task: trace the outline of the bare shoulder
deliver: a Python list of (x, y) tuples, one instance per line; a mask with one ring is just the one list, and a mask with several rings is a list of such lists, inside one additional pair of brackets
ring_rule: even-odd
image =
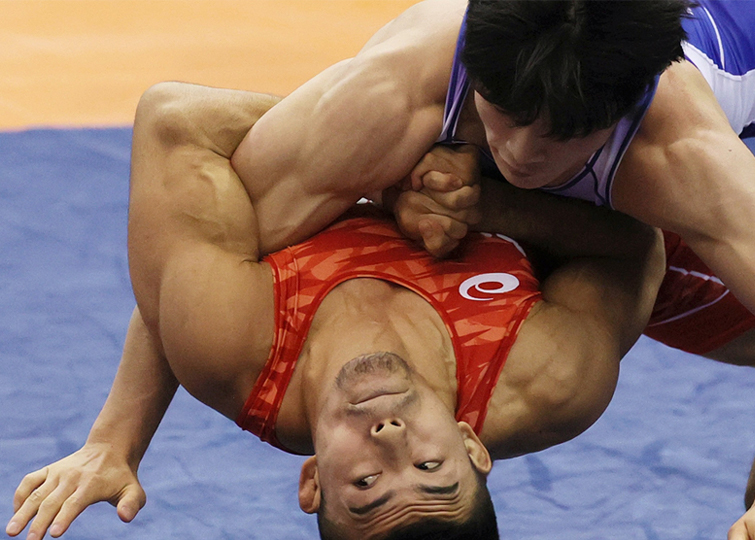
[(596, 332), (571, 311), (553, 303), (542, 301), (536, 304), (525, 322), (510, 353), (491, 400), (481, 437), (495, 459), (502, 459), (537, 451), (567, 441), (581, 433), (594, 423), (608, 405), (615, 389), (619, 366), (619, 354), (611, 340)]
[(456, 42), (465, 4), (459, 0), (428, 0), (414, 6), (376, 33), (358, 54), (329, 68), (301, 86), (262, 117), (234, 153), (233, 164), (251, 197), (259, 218), (263, 253), (298, 242), (322, 229), (361, 197), (389, 187), (407, 175), (435, 141), (441, 130), (443, 107)]
[(746, 149), (731, 128), (710, 87), (697, 69), (690, 62), (683, 61), (674, 64), (662, 74), (655, 97), (617, 172), (612, 192), (614, 207), (652, 225), (682, 233), (691, 232), (690, 227), (702, 229), (716, 226), (710, 210), (721, 187), (726, 185), (726, 178), (721, 173), (732, 169), (729, 165), (736, 162), (736, 156), (746, 159)]

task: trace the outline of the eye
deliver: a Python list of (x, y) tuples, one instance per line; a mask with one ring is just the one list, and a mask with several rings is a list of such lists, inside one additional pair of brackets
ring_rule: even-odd
[(360, 479), (353, 483), (355, 486), (361, 488), (367, 488), (372, 486), (379, 476), (379, 474), (373, 474)]
[(438, 469), (441, 465), (442, 462), (436, 461), (425, 461), (427, 462), (420, 463), (417, 467), (418, 469), (428, 471), (432, 471)]

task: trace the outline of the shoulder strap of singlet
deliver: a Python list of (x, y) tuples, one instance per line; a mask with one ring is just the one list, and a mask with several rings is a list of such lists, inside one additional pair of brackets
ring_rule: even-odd
[(452, 71), (446, 98), (443, 121), (443, 127), (440, 135), (436, 142), (443, 144), (451, 144), (462, 142), (456, 139), (456, 133), (461, 112), (470, 86), (466, 70), (461, 61), (461, 55), (464, 45), (464, 39), (466, 27), (466, 14), (465, 12), (460, 28), (452, 67)]

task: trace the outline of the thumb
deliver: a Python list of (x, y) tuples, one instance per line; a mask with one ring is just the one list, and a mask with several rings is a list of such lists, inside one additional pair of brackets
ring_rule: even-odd
[(119, 497), (117, 504), (117, 514), (122, 521), (127, 523), (132, 521), (140, 510), (146, 503), (146, 494), (138, 483), (134, 483), (127, 486)]

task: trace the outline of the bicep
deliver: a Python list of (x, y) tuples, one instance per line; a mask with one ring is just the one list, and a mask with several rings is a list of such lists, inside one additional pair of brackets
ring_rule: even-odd
[(675, 229), (693, 250), (727, 286), (743, 304), (755, 313), (755, 210), (755, 157), (744, 144), (732, 134), (723, 134), (697, 153), (695, 176), (691, 176), (688, 181), (696, 182), (702, 187), (696, 198), (687, 200), (692, 206), (683, 222)]
[(485, 442), (495, 459), (503, 459), (541, 450), (565, 442), (580, 434), (597, 420), (609, 403), (614, 391), (618, 376), (620, 354), (619, 347), (613, 335), (605, 330), (598, 319), (586, 320), (582, 314), (544, 300), (534, 307), (523, 326), (512, 348), (488, 412), (483, 433)]
[(393, 185), (407, 175), (432, 144), (440, 130), (442, 106), (422, 95), (423, 84), (411, 84), (403, 71), (411, 69), (390, 66), (384, 57), (375, 53), (356, 58), (332, 67), (287, 97), (256, 124), (233, 156), (233, 164), (251, 196), (258, 214), (264, 253), (302, 240), (322, 229), (361, 197)]
[(217, 152), (212, 136), (197, 132), (193, 122), (180, 124), (162, 114), (163, 106), (140, 103), (135, 122), (132, 151), (129, 206), (128, 241), (130, 274), (136, 299), (145, 322), (150, 327), (156, 326), (160, 285), (164, 270), (170, 259), (185, 246), (206, 242), (257, 261), (258, 255), (258, 232), (254, 210), (242, 185), (231, 166), (229, 158)]
[(616, 204), (617, 208), (646, 222), (679, 234), (695, 252), (750, 310), (755, 310), (755, 229), (752, 225), (755, 221), (755, 157), (741, 140), (727, 127), (705, 130), (667, 146), (652, 144), (645, 145), (642, 155), (633, 159), (627, 176), (622, 176), (617, 183), (619, 194)]
[(544, 425), (550, 425), (555, 436), (566, 439), (576, 435), (591, 425), (602, 413), (612, 397), (618, 374), (619, 362), (641, 335), (649, 319), (663, 273), (663, 251), (660, 233), (654, 230), (655, 239), (644, 257), (626, 258), (595, 257), (575, 259), (553, 271), (542, 284), (543, 301), (539, 310), (527, 320), (517, 344), (529, 349), (542, 365), (542, 373), (533, 379), (532, 396), (543, 396), (547, 406), (542, 421)]
[(574, 259), (556, 268), (542, 283), (543, 298), (559, 312), (571, 313), (577, 323), (589, 329), (588, 334), (600, 338), (598, 342), (616, 348), (620, 357), (624, 355), (638, 339), (649, 319), (665, 269), (665, 256), (661, 231), (648, 227), (643, 229), (644, 250), (633, 252), (624, 257), (583, 257)]
[(614, 207), (645, 222), (679, 234), (750, 310), (755, 310), (755, 230), (752, 226), (755, 221), (755, 157), (732, 129), (715, 96), (695, 67), (684, 61), (671, 67), (663, 75), (655, 98), (619, 169), (614, 185)]
[[(499, 458), (542, 449), (569, 440), (591, 426), (606, 408), (613, 394), (617, 380), (620, 360), (641, 334), (648, 320), (663, 273), (663, 249), (659, 231), (648, 229), (653, 235), (645, 255), (624, 258), (608, 257), (585, 257), (573, 260), (552, 272), (541, 285), (543, 300), (533, 308), (521, 329), (501, 376), (506, 383), (501, 387), (508, 390), (498, 395), (498, 407), (493, 408), (487, 434), (493, 442), (491, 448)], [(501, 426), (524, 425), (513, 439), (511, 433), (497, 433), (495, 414), (502, 419)]]

